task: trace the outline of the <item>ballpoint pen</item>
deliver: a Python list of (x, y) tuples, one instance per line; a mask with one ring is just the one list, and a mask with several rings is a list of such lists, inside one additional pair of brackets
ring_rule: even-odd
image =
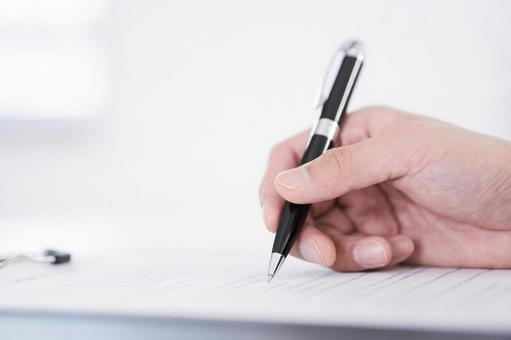
[[(321, 155), (334, 146), (334, 142), (338, 134), (346, 112), (347, 106), (363, 62), (363, 45), (357, 41), (349, 41), (344, 44), (337, 51), (332, 59), (322, 83), (314, 109), (320, 112), (319, 118), (312, 129), (301, 164), (308, 163)], [(303, 225), (310, 209), (310, 204), (296, 204), (286, 201), (283, 206), (272, 250), (268, 271), (268, 283), (272, 280), (280, 269)]]

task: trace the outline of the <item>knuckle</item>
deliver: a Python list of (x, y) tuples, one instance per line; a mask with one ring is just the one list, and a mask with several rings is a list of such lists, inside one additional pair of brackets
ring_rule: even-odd
[(347, 172), (351, 168), (352, 160), (352, 148), (349, 146), (343, 146), (345, 147), (336, 148), (331, 150), (327, 152), (329, 160), (339, 171)]

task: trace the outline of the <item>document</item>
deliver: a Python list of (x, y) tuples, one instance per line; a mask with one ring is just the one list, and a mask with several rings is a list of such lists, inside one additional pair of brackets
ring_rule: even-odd
[(403, 266), (377, 271), (350, 273), (340, 273), (292, 258), (288, 259), (278, 276), (269, 284), (266, 280), (268, 254), (243, 252), (198, 252), (189, 250), (163, 251), (138, 250), (125, 254), (111, 253), (77, 257), (70, 264), (57, 266), (21, 263), (0, 269), (0, 310), (55, 311), (188, 318), (325, 325), (447, 330), (511, 332), (511, 270), (474, 269)]

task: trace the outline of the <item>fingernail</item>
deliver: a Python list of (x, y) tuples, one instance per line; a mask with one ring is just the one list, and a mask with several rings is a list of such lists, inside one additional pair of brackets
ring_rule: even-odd
[(372, 268), (379, 267), (385, 265), (388, 261), (386, 252), (384, 247), (380, 243), (373, 241), (357, 244), (353, 249), (353, 256), (355, 261), (362, 266), (366, 268)]
[(305, 260), (311, 262), (312, 262), (323, 265), (326, 263), (325, 259), (320, 250), (316, 242), (312, 239), (308, 239), (303, 241), (302, 241), (299, 246), (300, 253)]
[(300, 166), (300, 167), (282, 172), (276, 176), (276, 182), (280, 185), (288, 189), (295, 189), (306, 186), (310, 181), (310, 177), (306, 166)]

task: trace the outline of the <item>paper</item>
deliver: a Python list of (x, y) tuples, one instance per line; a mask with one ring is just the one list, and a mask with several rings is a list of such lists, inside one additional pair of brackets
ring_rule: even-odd
[(404, 266), (382, 271), (355, 273), (337, 273), (290, 257), (279, 274), (269, 285), (266, 281), (267, 254), (196, 252), (183, 250), (170, 252), (139, 251), (128, 254), (104, 254), (76, 259), (71, 265), (49, 266), (36, 264), (17, 264), (0, 270), (0, 309), (66, 311), (215, 319), (379, 327), (449, 329), (455, 330), (511, 331), (511, 271), (499, 270), (419, 267)]

